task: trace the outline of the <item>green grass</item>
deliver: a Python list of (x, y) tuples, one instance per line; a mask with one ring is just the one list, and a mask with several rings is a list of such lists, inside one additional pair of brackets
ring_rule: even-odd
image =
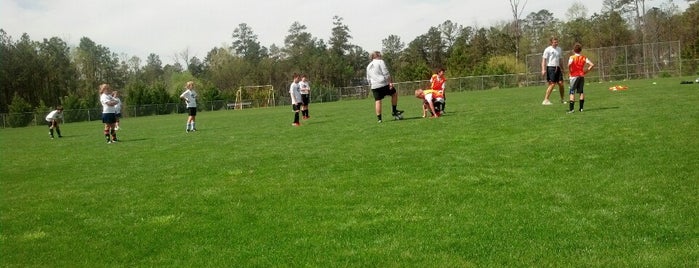
[(446, 116), (436, 119), (422, 119), (418, 100), (407, 95), (400, 98), (400, 108), (406, 109), (406, 120), (376, 123), (371, 99), (310, 105), (312, 118), (296, 129), (290, 125), (293, 117), (289, 107), (199, 113), (197, 133), (184, 133), (185, 114), (123, 119), (120, 144), (104, 144), (100, 122), (62, 124), (63, 139), (49, 140), (45, 126), (1, 130), (0, 265), (4, 267), (45, 266), (155, 266), (224, 267), (247, 266), (378, 267), (491, 267), (510, 266), (561, 267), (696, 267), (699, 263), (698, 199), (699, 193), (699, 85), (679, 85), (679, 78), (625, 82), (629, 91), (609, 92), (610, 83), (588, 83), (585, 113), (566, 114), (567, 105), (541, 106), (542, 87), (450, 93)]

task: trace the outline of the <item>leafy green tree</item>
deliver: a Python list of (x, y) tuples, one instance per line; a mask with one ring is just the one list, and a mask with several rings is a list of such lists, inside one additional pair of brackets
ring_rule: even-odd
[[(389, 35), (388, 37), (382, 40), (382, 55), (384, 60), (388, 66), (395, 66), (394, 63), (396, 63), (405, 47), (405, 43), (401, 41), (400, 37), (396, 35)], [(398, 67), (394, 67), (396, 72), (400, 72), (400, 69)]]
[(258, 40), (258, 36), (254, 33), (252, 28), (245, 23), (241, 23), (233, 32), (232, 36), (233, 40), (231, 50), (238, 56), (243, 57), (247, 61), (256, 64), (264, 57), (268, 55), (267, 49), (261, 46)]
[(10, 114), (8, 119), (10, 126), (15, 127), (23, 127), (28, 125), (32, 122), (33, 118), (33, 106), (27, 101), (19, 95), (19, 92), (15, 92), (11, 103), (9, 106), (9, 112)]
[(60, 97), (64, 96), (69, 94), (71, 90), (77, 86), (77, 71), (71, 61), (70, 56), (70, 49), (64, 41), (56, 37), (48, 39), (44, 39), (43, 43), (39, 44), (39, 56), (43, 65), (44, 70), (42, 88), (37, 90), (41, 92), (40, 100), (53, 106), (60, 104)]
[(343, 23), (343, 18), (336, 15), (332, 17), (333, 21), (333, 27), (331, 31), (331, 36), (329, 40), (330, 48), (332, 54), (339, 56), (346, 55), (352, 47), (349, 41), (353, 38), (351, 37), (349, 27)]
[(156, 83), (160, 81), (163, 81), (164, 77), (164, 71), (162, 66), (162, 62), (159, 56), (153, 53), (150, 53), (146, 61), (146, 64), (143, 69), (142, 78), (144, 82), (149, 83)]

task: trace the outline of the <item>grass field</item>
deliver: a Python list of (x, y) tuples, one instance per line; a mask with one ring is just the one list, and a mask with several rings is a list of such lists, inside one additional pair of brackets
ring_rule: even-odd
[(294, 128), (289, 107), (199, 113), (196, 133), (184, 133), (186, 114), (122, 119), (121, 143), (105, 144), (98, 121), (61, 125), (64, 138), (49, 140), (45, 126), (1, 130), (0, 265), (4, 267), (101, 267), (105, 266), (270, 267), (503, 267), (699, 267), (699, 107), (699, 85), (679, 85), (680, 78), (622, 82), (628, 91), (609, 92), (610, 83), (587, 83), (585, 113), (566, 114), (567, 105), (541, 106), (542, 87), (450, 93), (446, 116), (436, 119), (422, 119), (418, 99), (402, 96), (399, 107), (406, 110), (406, 120), (376, 123), (371, 100), (346, 101), (311, 105), (311, 119)]

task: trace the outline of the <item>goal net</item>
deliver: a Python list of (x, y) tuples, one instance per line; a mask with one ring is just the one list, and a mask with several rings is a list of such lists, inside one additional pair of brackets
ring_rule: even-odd
[(259, 85), (255, 86), (242, 86), (238, 89), (236, 93), (236, 97), (233, 109), (253, 108), (262, 107), (268, 107), (275, 106), (275, 102), (274, 89), (272, 85)]

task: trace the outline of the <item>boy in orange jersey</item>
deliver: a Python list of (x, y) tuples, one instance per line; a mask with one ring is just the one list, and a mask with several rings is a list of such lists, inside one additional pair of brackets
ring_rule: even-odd
[[(593, 69), (594, 65), (587, 57), (580, 54), (582, 50), (582, 45), (578, 43), (575, 43), (573, 51), (575, 54), (569, 57), (568, 65), (570, 74), (569, 106), (569, 110), (568, 113), (574, 113), (574, 107), (575, 93), (577, 92), (579, 95), (579, 111), (583, 113), (584, 101), (584, 78), (585, 74)], [(586, 63), (588, 66), (585, 71), (585, 67)]]
[(445, 70), (446, 69), (440, 68), (435, 70), (435, 74), (432, 75), (430, 79), (430, 89), (437, 91), (438, 91), (439, 95), (441, 95), (442, 101), (437, 104), (439, 105), (438, 109), (440, 113), (444, 112), (446, 99), (445, 93), (446, 83), (446, 77), (444, 76)]

